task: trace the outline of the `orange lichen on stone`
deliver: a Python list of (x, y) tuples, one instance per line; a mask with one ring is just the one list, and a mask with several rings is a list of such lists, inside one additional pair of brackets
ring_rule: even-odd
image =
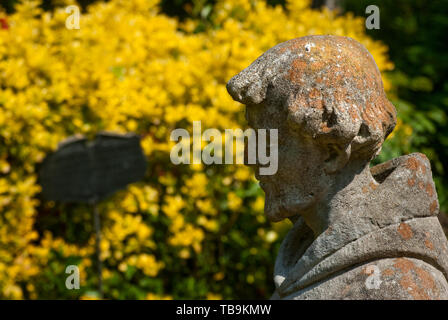
[[(402, 276), (399, 283), (415, 300), (427, 300), (431, 298), (427, 292), (429, 290), (433, 292), (436, 289), (434, 280), (430, 273), (421, 268), (417, 267), (413, 262), (405, 258), (397, 258), (395, 261), (394, 267), (400, 270)], [(415, 282), (413, 272), (415, 275), (416, 280)]]
[(367, 103), (361, 115), (361, 117), (368, 126), (372, 126), (372, 125), (376, 124), (376, 117), (375, 110), (372, 103)]
[[(427, 169), (425, 163), (419, 160), (416, 156), (410, 157), (406, 160), (405, 167), (411, 171), (411, 177), (408, 178), (407, 183), (409, 187), (413, 187), (413, 186), (417, 185), (420, 190), (425, 191), (427, 195), (431, 198), (434, 196), (435, 192), (433, 185), (429, 182), (424, 183), (426, 181), (421, 180), (417, 174), (420, 171), (425, 176)], [(437, 206), (437, 204), (432, 203), (430, 207), (431, 213), (433, 213)], [(419, 155), (421, 154), (416, 154)]]
[(301, 82), (302, 73), (298, 71), (300, 71), (306, 69), (308, 65), (307, 62), (301, 59), (296, 59), (292, 62), (292, 66), (289, 72), (288, 77), (289, 80), (294, 83)]
[(321, 123), (320, 127), (322, 131), (322, 132), (327, 133), (331, 131), (332, 129), (333, 128), (329, 128), (326, 123), (322, 122), (324, 123)]
[(426, 185), (426, 192), (428, 195), (428, 196), (432, 198), (433, 197), (435, 193), (434, 190), (435, 192), (434, 188), (431, 183), (428, 182)]
[(372, 182), (371, 181), (369, 185), (372, 190), (375, 190), (377, 187), (378, 186), (374, 183)]
[(433, 250), (434, 247), (433, 244), (430, 239), (431, 237), (430, 233), (429, 232), (425, 232), (425, 245), (429, 250)]
[(310, 105), (312, 108), (320, 110), (324, 110), (322, 109), (324, 108), (322, 99), (317, 99), (315, 100), (311, 100)]
[(394, 267), (400, 269), (402, 273), (407, 273), (415, 267), (414, 263), (411, 261), (405, 258), (396, 258), (395, 261)]
[(309, 97), (313, 99), (315, 99), (321, 97), (321, 91), (316, 88), (314, 88), (310, 90), (310, 92)]
[(415, 271), (417, 275), (420, 280), (421, 284), (424, 288), (433, 289), (435, 289), (435, 282), (430, 273), (421, 268), (416, 267), (415, 270)]
[(415, 158), (414, 157), (410, 157), (407, 161), (405, 165), (407, 168), (413, 171), (417, 171), (420, 166), (420, 165), (419, 161)]
[(374, 268), (370, 268), (375, 265), (367, 265), (369, 266), (365, 266), (361, 271), (361, 274), (370, 275), (374, 273)]
[(391, 276), (395, 273), (393, 269), (389, 268), (385, 270), (381, 273), (386, 276)]
[(429, 250), (433, 250), (434, 247), (432, 242), (428, 239), (425, 239), (425, 245)]
[(435, 213), (438, 207), (438, 203), (437, 200), (435, 200), (431, 203), (430, 208), (430, 212), (431, 214)]
[(359, 115), (356, 108), (349, 108), (348, 111), (352, 120), (357, 120), (359, 119)]
[(430, 298), (424, 289), (420, 288), (412, 279), (412, 275), (408, 274), (407, 274), (402, 277), (400, 281), (400, 285), (405, 289), (406, 289), (409, 294), (415, 299), (413, 300), (430, 300)]
[(421, 181), (419, 181), (418, 184), (418, 188), (421, 190), (425, 190), (425, 184)]
[(420, 170), (423, 174), (426, 174), (426, 168), (425, 164), (421, 162), (415, 157), (410, 157), (407, 161), (405, 165), (406, 167), (412, 171), (416, 171)]
[(324, 62), (320, 61), (316, 62), (315, 62), (311, 64), (311, 70), (316, 72), (317, 71), (321, 70), (325, 65)]
[(407, 224), (403, 222), (398, 226), (397, 230), (400, 235), (404, 240), (408, 240), (408, 239), (412, 238), (413, 234), (411, 227)]
[(301, 95), (297, 97), (293, 104), (291, 104), (290, 109), (291, 112), (295, 112), (298, 111), (299, 108), (303, 107), (307, 107), (309, 106), (307, 101), (304, 96), (301, 96)]

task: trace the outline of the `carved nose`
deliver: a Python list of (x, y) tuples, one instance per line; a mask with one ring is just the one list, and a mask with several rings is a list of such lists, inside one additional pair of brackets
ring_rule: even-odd
[(261, 80), (257, 72), (251, 72), (244, 70), (229, 80), (226, 86), (227, 90), (233, 99), (244, 104), (258, 104), (262, 102), (265, 98), (265, 93), (262, 87)]
[(242, 102), (243, 98), (242, 93), (244, 88), (241, 84), (238, 78), (239, 74), (231, 78), (228, 82), (226, 86), (226, 88), (228, 92), (232, 97), (235, 101)]

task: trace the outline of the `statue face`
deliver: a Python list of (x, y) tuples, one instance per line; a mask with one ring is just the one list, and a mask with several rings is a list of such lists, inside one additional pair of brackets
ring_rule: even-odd
[(326, 152), (311, 138), (305, 137), (295, 131), (287, 124), (286, 113), (274, 108), (268, 108), (265, 103), (256, 105), (248, 105), (246, 111), (246, 117), (250, 126), (255, 129), (278, 129), (278, 171), (273, 175), (258, 175), (258, 165), (255, 165), (255, 173), (266, 196), (265, 205), (265, 212), (271, 221), (279, 221), (305, 212), (312, 209), (326, 194), (331, 182), (329, 177), (324, 171)]

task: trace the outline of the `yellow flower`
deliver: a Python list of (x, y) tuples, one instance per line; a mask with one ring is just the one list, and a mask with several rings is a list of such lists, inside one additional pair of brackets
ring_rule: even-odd
[(256, 211), (254, 212), (263, 212), (265, 203), (264, 198), (259, 196), (259, 197), (255, 198), (257, 199), (253, 202), (252, 208)]
[(133, 264), (134, 265), (138, 268), (142, 270), (144, 274), (148, 276), (153, 277), (157, 275), (160, 269), (164, 268), (164, 263), (160, 262), (157, 262), (154, 256), (153, 255), (145, 254), (141, 254), (135, 258), (136, 261), (132, 260)]
[(184, 208), (185, 204), (185, 203), (179, 195), (175, 196), (167, 196), (166, 199), (166, 204), (162, 206), (162, 209), (167, 216), (169, 217), (173, 217), (177, 215), (182, 208)]
[(245, 181), (250, 179), (252, 175), (252, 173), (249, 168), (245, 167), (241, 167), (237, 169), (234, 175), (235, 179), (242, 181)]
[(212, 293), (207, 293), (206, 299), (209, 300), (222, 300), (222, 296), (220, 294)]
[(213, 216), (217, 214), (217, 210), (216, 209), (213, 205), (211, 199), (206, 199), (204, 200), (198, 200), (194, 203), (196, 203), (196, 205), (202, 213), (207, 214)]
[(202, 197), (207, 195), (207, 188), (208, 180), (205, 174), (203, 173), (195, 173), (192, 177), (185, 182), (185, 186), (183, 190), (184, 193), (188, 193), (191, 197), (195, 198)]
[(218, 227), (218, 224), (216, 220), (210, 220), (203, 216), (200, 216), (197, 221), (198, 224), (202, 226), (206, 229), (213, 232), (213, 231), (217, 231)]
[(228, 206), (231, 210), (237, 210), (241, 207), (242, 203), (242, 199), (239, 197), (233, 192), (229, 192), (227, 196)]

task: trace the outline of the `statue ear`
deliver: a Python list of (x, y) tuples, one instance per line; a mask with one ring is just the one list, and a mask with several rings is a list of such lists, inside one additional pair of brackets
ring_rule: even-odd
[(324, 169), (327, 174), (333, 174), (339, 172), (343, 168), (344, 168), (348, 161), (350, 157), (351, 151), (351, 143), (345, 146), (331, 143), (325, 145), (327, 156), (324, 163)]

